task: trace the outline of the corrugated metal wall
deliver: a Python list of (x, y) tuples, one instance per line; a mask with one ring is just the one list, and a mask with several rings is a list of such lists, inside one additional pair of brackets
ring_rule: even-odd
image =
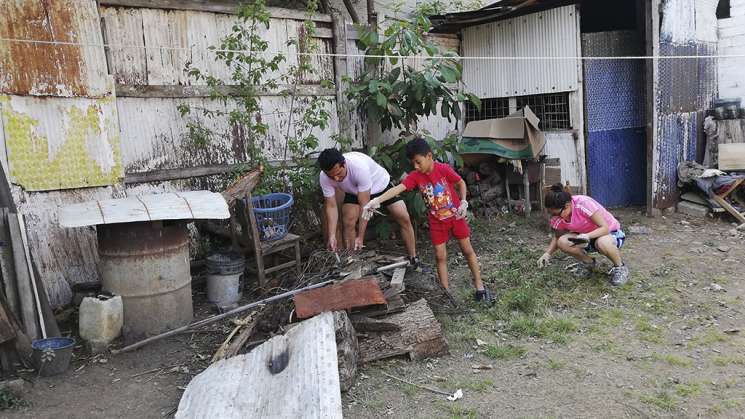
[[(678, 201), (677, 166), (681, 161), (695, 159), (703, 112), (717, 94), (717, 59), (663, 59), (659, 61), (656, 96), (657, 106), (656, 158), (653, 162), (653, 207), (658, 208), (668, 208), (674, 206)], [(669, 0), (663, 3), (659, 51), (660, 56), (699, 55), (718, 55), (715, 16), (717, 2), (713, 0)]]
[[(579, 28), (575, 5), (570, 5), (515, 18), (467, 28), (463, 30), (463, 56), (500, 57), (580, 57), (577, 43)], [(578, 88), (580, 78), (578, 60), (467, 60), (464, 64), (464, 81), (468, 89), (483, 98), (516, 96), (557, 92), (572, 91)]]

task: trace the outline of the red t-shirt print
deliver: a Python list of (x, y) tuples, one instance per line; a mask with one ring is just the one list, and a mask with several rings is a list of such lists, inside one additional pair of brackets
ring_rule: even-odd
[(429, 210), (429, 218), (441, 221), (446, 220), (455, 216), (455, 211), (460, 205), (460, 199), (455, 192), (453, 185), (461, 181), (461, 177), (454, 171), (452, 167), (446, 164), (435, 162), (431, 174), (425, 174), (415, 171), (410, 172), (402, 182), (408, 192), (415, 188), (419, 189)]

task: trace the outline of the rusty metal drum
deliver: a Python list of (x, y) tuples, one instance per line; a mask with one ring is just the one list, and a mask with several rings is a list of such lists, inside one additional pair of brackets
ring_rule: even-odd
[(100, 267), (103, 289), (122, 297), (124, 315), (123, 334), (126, 344), (190, 323), (193, 315), (189, 251), (189, 237), (185, 222), (154, 221), (101, 225), (97, 226)]

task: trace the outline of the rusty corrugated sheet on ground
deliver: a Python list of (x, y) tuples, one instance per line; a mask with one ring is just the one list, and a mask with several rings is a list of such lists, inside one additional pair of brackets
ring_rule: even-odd
[(61, 0), (54, 1), (32, 0), (7, 0), (0, 2), (0, 38), (80, 43), (86, 46), (0, 41), (0, 93), (22, 95), (39, 95), (100, 97), (107, 92), (107, 69), (95, 1)]
[(359, 280), (351, 280), (338, 285), (333, 285), (329, 287), (319, 288), (296, 295), (293, 299), (295, 305), (298, 318), (303, 319), (308, 318), (326, 311), (343, 310), (358, 307), (373, 305), (386, 304), (386, 301), (376, 279), (361, 279)]

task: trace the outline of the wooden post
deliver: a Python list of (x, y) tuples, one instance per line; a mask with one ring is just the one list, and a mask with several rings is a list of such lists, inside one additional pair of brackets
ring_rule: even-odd
[(39, 331), (35, 309), (33, 292), (31, 286), (31, 278), (27, 267), (26, 258), (20, 227), (16, 214), (9, 213), (7, 219), (11, 235), (14, 264), (16, 271), (17, 285), (20, 307), (22, 324), (25, 332), (32, 339), (37, 339), (39, 336)]
[(2, 277), (8, 310), (9, 309), (17, 319), (22, 317), (18, 300), (17, 280), (13, 263), (12, 241), (11, 240), (7, 221), (8, 209), (3, 207), (0, 216), (0, 240), (3, 244), (0, 248), (0, 273)]
[(250, 223), (251, 233), (256, 261), (257, 267), (257, 275), (260, 288), (263, 289), (266, 283), (266, 277), (263, 252), (259, 235), (260, 234), (255, 215), (253, 211), (252, 194), (249, 192), (247, 196), (247, 205), (244, 210), (244, 214), (246, 213)]
[(509, 173), (509, 167), (510, 167), (509, 163), (505, 163), (505, 181), (506, 195), (508, 203), (508, 207), (511, 212), (511, 199), (510, 192)]
[(530, 216), (531, 212), (530, 184), (529, 177), (528, 162), (529, 161), (525, 160), (523, 166), (523, 177), (524, 199), (524, 205), (525, 217)]
[(347, 40), (346, 23), (339, 7), (338, 0), (328, 0), (328, 6), (332, 21), (332, 30), (334, 53), (339, 55), (334, 56), (334, 76), (336, 92), (336, 104), (340, 133), (343, 137), (352, 138), (350, 122), (350, 109), (344, 95), (346, 84), (343, 78), (349, 75), (347, 56)]
[(539, 179), (538, 192), (539, 196), (538, 197), (538, 209), (543, 212), (544, 208), (544, 198), (546, 186), (545, 183), (545, 162), (541, 161), (539, 164)]

